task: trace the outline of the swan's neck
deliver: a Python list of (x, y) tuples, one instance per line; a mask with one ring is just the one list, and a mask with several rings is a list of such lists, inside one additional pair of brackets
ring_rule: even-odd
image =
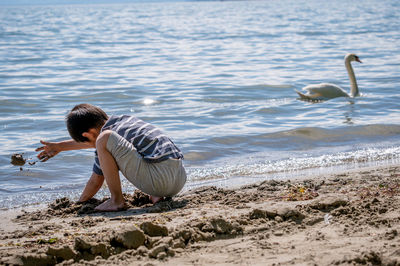
[(347, 60), (346, 59), (345, 64), (348, 74), (350, 81), (350, 85), (351, 87), (350, 92), (350, 96), (352, 97), (359, 96), (359, 91), (356, 79), (353, 68), (352, 67), (350, 60)]

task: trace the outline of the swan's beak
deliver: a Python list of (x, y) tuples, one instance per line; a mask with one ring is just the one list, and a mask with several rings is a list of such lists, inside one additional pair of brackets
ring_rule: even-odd
[(362, 63), (362, 61), (358, 58), (360, 57), (355, 57), (355, 61), (360, 62), (358, 63)]

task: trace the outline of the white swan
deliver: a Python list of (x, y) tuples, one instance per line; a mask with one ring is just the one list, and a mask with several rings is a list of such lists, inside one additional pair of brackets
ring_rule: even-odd
[(345, 57), (345, 66), (347, 70), (350, 81), (351, 88), (350, 91), (350, 95), (337, 85), (328, 83), (322, 83), (313, 85), (309, 85), (301, 89), (307, 93), (298, 92), (300, 91), (295, 90), (303, 100), (309, 100), (314, 101), (330, 99), (338, 97), (354, 97), (359, 96), (359, 92), (356, 79), (351, 63), (352, 61), (356, 61), (362, 63), (358, 56), (354, 54), (347, 54)]

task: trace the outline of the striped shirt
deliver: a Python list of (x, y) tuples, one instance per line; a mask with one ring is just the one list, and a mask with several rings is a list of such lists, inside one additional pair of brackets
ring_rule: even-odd
[[(171, 139), (162, 133), (160, 129), (133, 116), (124, 115), (120, 116), (116, 116), (112, 115), (107, 121), (101, 130), (101, 131), (108, 130), (112, 130), (134, 145), (137, 151), (143, 158), (146, 161), (152, 163), (160, 162), (169, 159), (167, 158), (183, 159), (183, 156), (180, 150), (175, 145)], [(103, 175), (98, 158), (97, 151), (95, 151), (95, 161), (93, 167), (93, 172), (100, 175)]]

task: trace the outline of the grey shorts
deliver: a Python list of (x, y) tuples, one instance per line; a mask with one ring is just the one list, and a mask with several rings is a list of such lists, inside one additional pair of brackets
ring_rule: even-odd
[(183, 187), (187, 178), (186, 173), (181, 160), (171, 158), (161, 162), (153, 163), (146, 162), (131, 143), (115, 132), (112, 132), (108, 138), (107, 149), (115, 159), (120, 171), (133, 185), (143, 192), (150, 195), (160, 197), (176, 195)]

